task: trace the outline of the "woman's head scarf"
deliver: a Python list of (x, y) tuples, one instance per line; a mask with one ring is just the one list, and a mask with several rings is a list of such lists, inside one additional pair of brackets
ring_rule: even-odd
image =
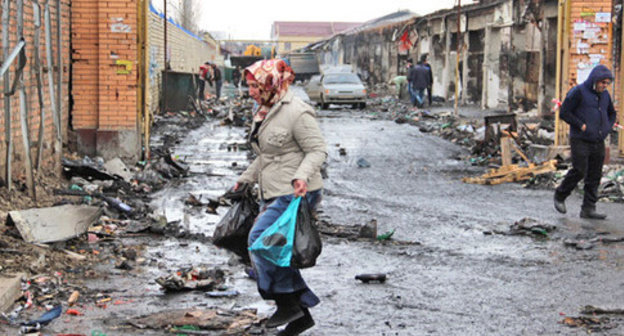
[(254, 115), (254, 121), (263, 121), (271, 107), (286, 95), (289, 85), (294, 81), (295, 75), (291, 68), (287, 65), (285, 61), (280, 59), (272, 59), (270, 60), (262, 60), (258, 61), (246, 68), (244, 72), (247, 80), (255, 80), (258, 84), (260, 95), (258, 103), (261, 105), (258, 110)]

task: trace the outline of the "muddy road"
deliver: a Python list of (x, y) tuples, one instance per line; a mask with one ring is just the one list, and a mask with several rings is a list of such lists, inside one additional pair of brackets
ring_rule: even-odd
[[(609, 215), (607, 222), (579, 219), (580, 196), (576, 193), (567, 201), (569, 212), (566, 216), (556, 213), (552, 205), (552, 191), (524, 189), (519, 183), (490, 186), (463, 184), (460, 178), (482, 174), (483, 168), (472, 166), (460, 158), (467, 154), (465, 149), (440, 138), (422, 133), (415, 127), (371, 118), (367, 112), (343, 109), (319, 111), (319, 123), (328, 143), (329, 155), (321, 217), (332, 224), (361, 225), (376, 219), (379, 233), (395, 230), (392, 241), (358, 240), (324, 236), (324, 249), (316, 267), (303, 271), (304, 277), (323, 302), (311, 311), (317, 324), (307, 335), (580, 335), (588, 333), (585, 327), (571, 328), (561, 323), (566, 316), (576, 317), (584, 305), (621, 309), (624, 292), (623, 243), (597, 243), (591, 249), (581, 250), (567, 245), (571, 242), (601, 237), (623, 237), (622, 204), (599, 203), (599, 209)], [(123, 240), (124, 247), (136, 247), (147, 261), (145, 265), (128, 271), (114, 269), (112, 264), (101, 264), (100, 271), (110, 274), (106, 280), (86, 281), (85, 286), (129, 303), (86, 311), (85, 315), (51, 325), (49, 330), (57, 332), (85, 332), (98, 329), (109, 335), (162, 335), (164, 331), (140, 330), (122, 325), (125, 319), (166, 309), (196, 307), (257, 308), (259, 313), (268, 316), (274, 309), (271, 302), (264, 302), (256, 292), (255, 283), (246, 276), (243, 266), (232, 253), (215, 247), (207, 240), (138, 236)], [(152, 203), (171, 221), (180, 220), (189, 232), (211, 236), (218, 219), (229, 209), (219, 207), (217, 215), (183, 205), (189, 193), (203, 199), (219, 196), (232, 185), (249, 162), (242, 129), (210, 122), (188, 134), (172, 151), (191, 166), (191, 175), (156, 194)], [(209, 298), (199, 291), (165, 295), (153, 279), (182, 267), (201, 264), (226, 269), (228, 287), (241, 293), (235, 298)], [(527, 216), (557, 228), (546, 238), (505, 234), (512, 225)], [(624, 334), (624, 319), (616, 314), (594, 327), (594, 333)], [(383, 284), (363, 284), (353, 278), (359, 273), (386, 273), (389, 279)], [(357, 163), (362, 157), (371, 164), (369, 168), (360, 168)]]

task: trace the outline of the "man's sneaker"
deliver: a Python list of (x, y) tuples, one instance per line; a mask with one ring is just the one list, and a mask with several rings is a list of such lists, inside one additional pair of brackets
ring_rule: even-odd
[(557, 211), (563, 214), (565, 214), (567, 211), (566, 207), (565, 202), (564, 200), (560, 200), (556, 197), (558, 196), (556, 194), (554, 197), (554, 206)]
[(286, 328), (278, 333), (277, 336), (294, 336), (298, 335), (307, 330), (313, 327), (315, 323), (308, 309), (303, 307), (304, 316), (288, 324)]
[(603, 220), (606, 219), (607, 215), (599, 213), (596, 212), (595, 209), (582, 209), (580, 213), (580, 217), (582, 218), (593, 219)]

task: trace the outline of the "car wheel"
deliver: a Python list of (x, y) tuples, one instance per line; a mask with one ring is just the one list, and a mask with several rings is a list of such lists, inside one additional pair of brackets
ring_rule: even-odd
[(329, 107), (329, 103), (325, 103), (324, 100), (323, 96), (321, 96), (321, 101), (320, 106), (321, 104), (321, 109), (328, 109)]

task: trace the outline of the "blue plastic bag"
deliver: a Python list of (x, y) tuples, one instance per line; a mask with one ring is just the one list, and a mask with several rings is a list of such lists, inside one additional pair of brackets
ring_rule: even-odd
[(301, 197), (297, 197), (292, 200), (287, 208), (281, 216), (269, 227), (263, 232), (249, 248), (252, 253), (265, 259), (280, 267), (290, 267), (291, 263), (298, 208), (301, 201)]

